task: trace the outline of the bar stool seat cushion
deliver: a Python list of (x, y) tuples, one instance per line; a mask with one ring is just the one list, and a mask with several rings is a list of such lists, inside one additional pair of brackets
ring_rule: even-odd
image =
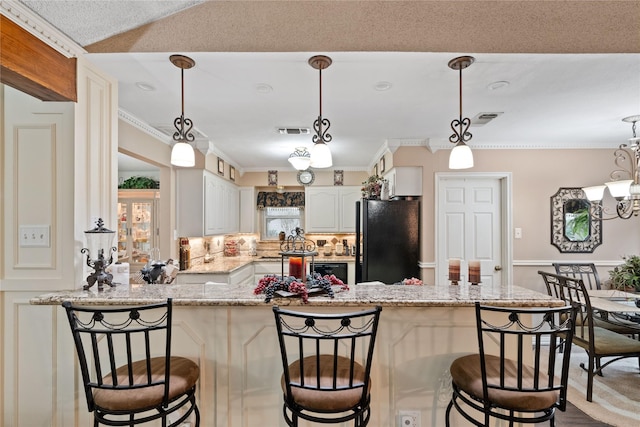
[[(161, 384), (153, 386), (135, 389), (125, 389), (121, 390), (109, 389), (94, 389), (94, 401), (97, 406), (112, 411), (132, 411), (156, 407), (162, 403), (164, 388)], [(195, 385), (199, 377), (199, 366), (191, 360), (183, 357), (172, 356), (170, 360), (169, 401), (184, 394)], [(151, 373), (153, 381), (163, 381), (165, 376), (165, 357), (155, 357), (150, 359)], [(132, 363), (133, 382), (142, 384), (147, 382), (146, 359)], [(128, 368), (126, 364), (116, 369), (117, 380), (118, 384), (129, 384)], [(104, 384), (114, 384), (110, 373), (102, 378)]]
[[(340, 390), (335, 390), (333, 384), (333, 355), (320, 355), (320, 390), (317, 389), (317, 358), (315, 355), (303, 358), (304, 371), (304, 384), (313, 388), (291, 387), (292, 399), (299, 405), (310, 410), (320, 412), (339, 412), (348, 410), (360, 403), (362, 396), (362, 387)], [(337, 356), (337, 377), (336, 388), (349, 387), (351, 360), (345, 357)], [(365, 369), (361, 364), (353, 362), (353, 385), (364, 385)], [(300, 383), (300, 359), (289, 365), (290, 379), (292, 383)], [(284, 374), (281, 378), (281, 387), (286, 395), (286, 388)], [(371, 384), (369, 381), (369, 389), (366, 393), (369, 393)]]
[[(517, 411), (541, 411), (553, 407), (559, 398), (559, 393), (555, 391), (533, 392), (525, 392), (488, 388), (488, 400), (501, 408), (510, 409)], [(451, 364), (450, 371), (453, 382), (461, 389), (468, 394), (482, 399), (483, 391), (480, 354), (473, 354), (458, 358)], [(488, 384), (499, 384), (499, 376), (501, 359), (497, 356), (485, 355)], [(517, 365), (514, 361), (504, 359), (505, 369), (508, 374), (505, 379), (505, 385), (515, 387), (518, 376)], [(523, 381), (526, 386), (533, 385), (533, 370), (527, 366), (523, 366)], [(541, 373), (539, 380), (541, 384), (545, 384), (549, 381), (547, 376)]]

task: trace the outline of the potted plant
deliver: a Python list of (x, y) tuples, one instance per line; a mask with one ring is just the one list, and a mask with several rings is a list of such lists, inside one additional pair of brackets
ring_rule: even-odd
[(628, 290), (637, 292), (640, 291), (640, 256), (636, 255), (622, 257), (624, 263), (609, 271), (611, 287), (620, 290)]
[(133, 176), (124, 181), (119, 185), (118, 189), (159, 189), (159, 181), (149, 177), (137, 176)]

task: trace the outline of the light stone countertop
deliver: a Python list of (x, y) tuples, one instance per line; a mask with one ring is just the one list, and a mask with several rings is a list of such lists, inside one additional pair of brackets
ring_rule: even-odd
[[(193, 265), (190, 269), (178, 271), (178, 274), (227, 274), (247, 265), (256, 262), (281, 262), (281, 257), (276, 253), (267, 257), (255, 256), (240, 256), (234, 257), (216, 256), (212, 262)], [(331, 262), (340, 262), (355, 263), (355, 257), (351, 256), (328, 256), (320, 255), (314, 257), (314, 263)], [(311, 257), (306, 257), (309, 263)], [(285, 264), (289, 261), (285, 260)]]
[[(349, 291), (337, 292), (333, 299), (325, 295), (311, 295), (307, 306), (346, 306), (357, 307), (378, 305), (390, 307), (461, 307), (472, 306), (477, 300), (489, 305), (506, 306), (533, 307), (562, 306), (563, 302), (541, 293), (517, 286), (491, 288), (490, 286), (464, 284), (456, 286), (447, 285), (441, 286), (428, 285), (418, 286), (371, 284), (350, 285)], [(196, 284), (174, 285), (147, 284), (141, 285), (133, 284), (127, 287), (122, 285), (100, 291), (96, 289), (62, 291), (41, 295), (30, 300), (32, 305), (57, 305), (65, 301), (85, 305), (138, 305), (159, 302), (172, 297), (174, 306), (269, 306), (275, 304), (283, 306), (293, 305), (302, 306), (301, 298), (297, 297), (286, 298), (276, 297), (269, 303), (265, 303), (263, 295), (254, 295), (252, 287), (221, 284)]]

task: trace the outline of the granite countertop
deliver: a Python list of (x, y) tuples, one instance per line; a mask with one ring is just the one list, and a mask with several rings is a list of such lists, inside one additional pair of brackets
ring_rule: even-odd
[(30, 303), (36, 305), (56, 305), (66, 301), (84, 305), (135, 305), (159, 302), (171, 297), (175, 306), (267, 306), (275, 304), (285, 306), (368, 306), (377, 305), (393, 307), (458, 307), (471, 306), (478, 300), (490, 305), (532, 307), (562, 306), (563, 302), (541, 293), (517, 286), (496, 287), (464, 284), (456, 286), (447, 285), (439, 286), (430, 285), (416, 286), (375, 284), (350, 285), (349, 290), (336, 293), (333, 299), (325, 295), (309, 296), (309, 304), (303, 304), (300, 297), (276, 297), (269, 303), (264, 302), (264, 295), (254, 295), (252, 287), (218, 284), (163, 285), (153, 284), (118, 286), (99, 291), (93, 289), (62, 291), (42, 295), (31, 299)]
[[(281, 262), (281, 257), (276, 254), (265, 256), (241, 256), (233, 257), (217, 256), (211, 262), (194, 265), (189, 269), (179, 271), (178, 274), (227, 274), (254, 262)], [(351, 256), (328, 256), (320, 255), (314, 257), (314, 262), (318, 263), (325, 262), (355, 262), (355, 257)]]

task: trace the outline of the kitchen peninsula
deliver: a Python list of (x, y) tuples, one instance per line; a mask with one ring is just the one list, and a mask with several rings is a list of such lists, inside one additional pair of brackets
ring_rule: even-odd
[(272, 304), (292, 306), (295, 310), (335, 312), (354, 311), (376, 305), (383, 306), (373, 370), (371, 427), (393, 426), (399, 410), (420, 410), (423, 426), (440, 426), (450, 394), (449, 364), (459, 355), (476, 350), (475, 319), (473, 315), (473, 303), (479, 301), (494, 305), (528, 307), (559, 306), (562, 302), (540, 293), (516, 286), (496, 287), (463, 284), (459, 286), (406, 286), (375, 284), (350, 285), (350, 290), (336, 293), (333, 299), (326, 296), (311, 296), (307, 305), (298, 298), (276, 298), (270, 303), (264, 303), (264, 295), (254, 295), (252, 286), (201, 283), (181, 285), (142, 285), (118, 286), (101, 292), (77, 290), (45, 294), (30, 300), (31, 305), (48, 306), (59, 338), (51, 344), (69, 356), (57, 360), (58, 377), (65, 379), (55, 392), (62, 406), (73, 412), (77, 427), (90, 424), (80, 384), (73, 382), (77, 368), (72, 352), (73, 344), (60, 303), (70, 301), (76, 304), (100, 306), (146, 304), (172, 297), (174, 302), (174, 329), (173, 336), (175, 353), (195, 359), (201, 367), (201, 378), (197, 394), (202, 417), (201, 425), (219, 427), (284, 426), (281, 415), (282, 395), (279, 384), (282, 370), (272, 310)]

